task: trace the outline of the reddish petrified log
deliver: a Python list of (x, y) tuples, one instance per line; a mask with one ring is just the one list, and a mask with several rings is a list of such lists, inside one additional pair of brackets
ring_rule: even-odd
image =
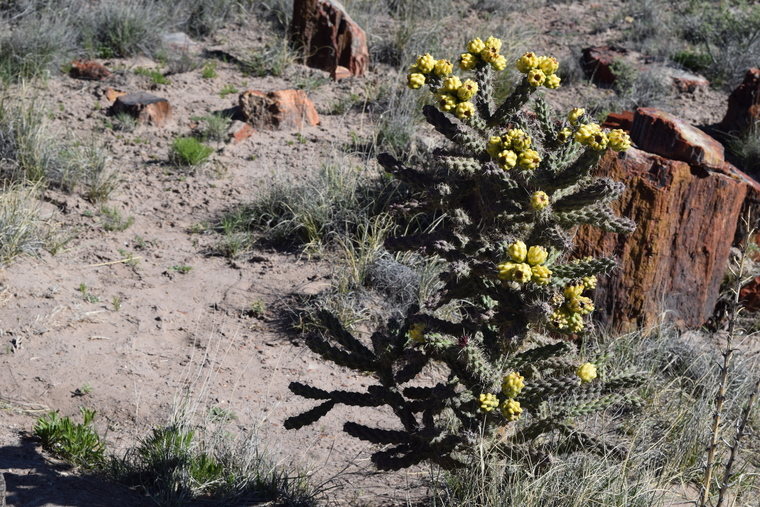
[(112, 74), (105, 66), (97, 62), (90, 60), (76, 60), (71, 63), (70, 76), (77, 79), (92, 80), (102, 80), (111, 76)]
[(633, 219), (638, 227), (630, 236), (609, 233), (585, 226), (580, 228), (576, 237), (576, 255), (611, 255), (619, 259), (619, 268), (609, 277), (601, 277), (595, 298), (598, 310), (596, 316), (605, 325), (618, 331), (655, 324), (663, 317), (685, 326), (700, 326), (710, 317), (716, 303), (743, 202), (749, 186), (738, 178), (717, 172), (694, 168), (684, 161), (672, 160), (633, 148), (622, 154), (607, 152), (595, 173), (624, 182), (628, 189), (613, 206), (620, 215)]
[(110, 109), (110, 114), (114, 115), (125, 113), (130, 115), (137, 119), (138, 123), (148, 123), (159, 127), (164, 125), (169, 119), (171, 115), (171, 105), (167, 100), (145, 92), (137, 92), (124, 95), (118, 96)]
[(255, 90), (249, 90), (242, 93), (239, 98), (240, 111), (244, 119), (255, 128), (268, 129), (299, 129), (305, 126), (311, 126), (319, 124), (320, 120), (314, 105), (303, 90), (280, 90), (267, 93)]
[(330, 72), (335, 79), (346, 77), (346, 68), (351, 76), (363, 76), (368, 69), (369, 54), (365, 32), (353, 21), (339, 1), (335, 0), (294, 0), (293, 16), (290, 28), (290, 35), (292, 42), (304, 51), (306, 65)]

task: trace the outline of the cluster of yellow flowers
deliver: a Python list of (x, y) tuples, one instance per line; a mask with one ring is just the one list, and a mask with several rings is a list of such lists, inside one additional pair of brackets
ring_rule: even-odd
[(516, 63), (517, 70), (526, 75), (527, 80), (530, 85), (534, 87), (544, 86), (551, 89), (559, 88), (561, 80), (556, 74), (559, 64), (555, 57), (539, 56), (532, 52), (527, 52), (518, 59)]
[(520, 405), (519, 401), (512, 399), (507, 399), (502, 402), (501, 407), (501, 411), (503, 416), (509, 421), (514, 421), (518, 420), (523, 410)]
[(585, 123), (580, 123), (587, 112), (581, 108), (574, 108), (567, 114), (567, 119), (573, 128), (566, 127), (561, 130), (559, 134), (560, 141), (565, 142), (574, 137), (575, 141), (585, 146), (588, 146), (598, 151), (602, 151), (608, 148), (617, 151), (624, 151), (631, 147), (631, 140), (628, 134), (624, 131), (620, 129), (614, 129), (608, 132), (604, 132), (599, 124), (593, 122)]
[(581, 379), (582, 382), (590, 382), (597, 377), (597, 368), (593, 363), (587, 362), (579, 366), (576, 371), (577, 376)]
[(547, 261), (548, 253), (544, 247), (538, 246), (532, 246), (528, 248), (523, 241), (518, 241), (508, 246), (507, 252), (512, 260), (498, 265), (498, 276), (501, 280), (521, 283), (533, 282), (540, 285), (545, 285), (549, 283), (552, 272), (543, 264)]
[(584, 326), (583, 316), (593, 312), (594, 308), (592, 300), (588, 297), (581, 295), (585, 290), (589, 290), (596, 287), (596, 276), (585, 277), (581, 283), (565, 287), (563, 293), (563, 302), (559, 308), (551, 315), (550, 320), (554, 326), (561, 330), (567, 330), (573, 332), (580, 332)]
[(421, 323), (414, 323), (410, 328), (407, 333), (407, 337), (413, 341), (419, 343), (424, 343), (425, 340), (424, 335), (425, 326)]
[(490, 412), (495, 408), (499, 406), (499, 401), (496, 395), (489, 393), (483, 393), (479, 395), (480, 410), (484, 412)]
[(508, 398), (516, 398), (525, 386), (524, 381), (524, 377), (517, 372), (513, 372), (503, 377), (502, 387), (502, 391), (504, 395)]
[(418, 89), (425, 85), (427, 81), (427, 76), (431, 75), (443, 78), (449, 75), (453, 72), (453, 65), (449, 60), (441, 59), (436, 59), (428, 53), (418, 56), (415, 64), (410, 67), (410, 72), (407, 76), (407, 82), (409, 87), (413, 89)]
[(442, 85), (435, 94), (438, 106), (443, 112), (452, 112), (460, 119), (467, 119), (472, 118), (476, 111), (474, 104), (470, 101), (477, 93), (479, 88), (476, 81), (469, 79), (462, 81), (458, 76), (450, 76), (443, 80)]
[(468, 42), (466, 46), (467, 52), (460, 55), (459, 61), (459, 65), (462, 70), (471, 70), (477, 67), (490, 64), (493, 69), (497, 71), (503, 71), (507, 65), (507, 59), (499, 53), (502, 46), (502, 41), (490, 35), (485, 42), (478, 38), (473, 39)]
[(532, 138), (521, 129), (510, 129), (500, 136), (491, 136), (488, 141), (487, 150), (489, 154), (498, 164), (503, 170), (510, 170), (516, 166), (528, 170), (534, 170), (539, 166), (541, 159), (537, 151), (531, 149), (532, 143)]
[(530, 203), (533, 210), (539, 211), (545, 208), (549, 205), (550, 201), (549, 196), (545, 192), (541, 191), (535, 191), (531, 196)]

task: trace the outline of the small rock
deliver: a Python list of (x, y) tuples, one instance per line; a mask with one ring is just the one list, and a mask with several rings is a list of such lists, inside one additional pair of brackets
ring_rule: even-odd
[(352, 76), (363, 76), (368, 69), (369, 57), (366, 34), (351, 18), (338, 0), (295, 0), (293, 6), (293, 15), (290, 27), (290, 37), (294, 44), (302, 49), (306, 57), (306, 62), (308, 66), (324, 70), (337, 78), (340, 74), (337, 68), (341, 66), (347, 69)]
[(159, 127), (164, 125), (171, 115), (171, 106), (167, 100), (145, 92), (137, 92), (118, 97), (110, 109), (110, 114), (114, 115), (122, 113), (128, 114), (137, 119), (139, 123), (148, 123)]
[(602, 125), (603, 128), (612, 129), (620, 129), (630, 133), (633, 124), (634, 116), (634, 111), (624, 111), (620, 113), (609, 113)]
[(610, 85), (615, 82), (616, 77), (611, 67), (616, 60), (626, 57), (629, 51), (619, 46), (610, 45), (585, 48), (582, 51), (581, 66), (585, 74), (597, 84)]
[(686, 93), (693, 94), (698, 92), (707, 90), (710, 86), (710, 82), (702, 76), (677, 69), (667, 67), (667, 73), (670, 77), (676, 90), (681, 93)]
[(231, 124), (228, 130), (228, 137), (230, 142), (237, 144), (252, 136), (255, 131), (253, 127), (248, 123), (237, 120), (234, 120)]
[(752, 68), (747, 71), (743, 81), (730, 95), (728, 101), (728, 109), (723, 119), (719, 125), (720, 129), (726, 132), (742, 132), (757, 122), (760, 122), (760, 68)]
[(716, 140), (702, 131), (673, 115), (654, 108), (638, 108), (635, 114), (631, 131), (631, 138), (640, 149), (674, 160), (678, 160), (686, 162), (693, 166), (719, 170), (725, 166), (724, 147)]
[(71, 68), (69, 73), (72, 78), (90, 80), (102, 80), (111, 76), (112, 74), (105, 66), (97, 62), (90, 60), (76, 60), (71, 63)]
[(351, 71), (347, 68), (340, 65), (338, 65), (334, 70), (330, 76), (336, 81), (352, 77)]
[(284, 130), (291, 129), (301, 129), (304, 125), (311, 126), (318, 125), (320, 122), (318, 114), (314, 105), (303, 90), (280, 90), (267, 93), (255, 90), (249, 90), (242, 93), (239, 98), (240, 111), (247, 122), (255, 128)]
[(123, 91), (118, 90), (109, 87), (105, 91), (105, 95), (106, 99), (110, 102), (114, 102), (117, 98), (127, 95), (127, 93)]

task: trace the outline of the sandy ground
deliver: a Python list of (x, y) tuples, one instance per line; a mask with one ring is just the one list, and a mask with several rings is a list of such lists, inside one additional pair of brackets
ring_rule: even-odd
[[(219, 238), (213, 234), (193, 234), (195, 224), (208, 223), (279, 178), (300, 179), (326, 163), (362, 163), (359, 159), (341, 150), (352, 131), (366, 137), (373, 131), (370, 116), (354, 110), (344, 115), (321, 114), (321, 125), (294, 132), (258, 132), (240, 145), (219, 145), (211, 164), (194, 174), (180, 173), (165, 163), (172, 138), (191, 133), (192, 117), (233, 107), (238, 95), (219, 96), (224, 85), (267, 90), (290, 87), (314, 72), (297, 65), (282, 78), (244, 77), (233, 65), (218, 63), (216, 79), (200, 79), (198, 70), (169, 77), (173, 83), (151, 89), (146, 80), (125, 69), (152, 64), (144, 59), (103, 63), (122, 70), (106, 83), (82, 82), (60, 75), (29, 92), (49, 106), (54, 125), (62, 135), (96, 140), (106, 146), (123, 184), (107, 204), (135, 221), (122, 232), (104, 232), (98, 208), (75, 196), (47, 190), (44, 204), (70, 238), (62, 252), (18, 259), (0, 273), (0, 471), (6, 478), (9, 506), (145, 505), (147, 501), (132, 492), (76, 474), (46, 456), (28, 436), (36, 418), (50, 409), (77, 416), (80, 405), (98, 410), (97, 426), (117, 453), (134, 444), (150, 427), (165, 422), (182, 399), (190, 399), (200, 420), (215, 406), (236, 415), (230, 426), (242, 435), (256, 432), (266, 446), (282, 461), (293, 461), (313, 473), (317, 483), (339, 475), (329, 496), (332, 502), (373, 505), (400, 504), (423, 497), (429, 470), (419, 468), (396, 474), (373, 474), (368, 458), (371, 448), (339, 431), (350, 411), (338, 408), (310, 428), (287, 432), (282, 420), (303, 410), (302, 400), (289, 394), (287, 383), (298, 380), (338, 389), (364, 388), (371, 379), (341, 370), (319, 358), (282, 329), (276, 310), (292, 294), (313, 294), (327, 287), (334, 267), (329, 260), (258, 250), (250, 261), (234, 261), (207, 254)], [(118, 133), (104, 127), (108, 102), (103, 93), (107, 86), (130, 91), (145, 89), (168, 99), (174, 108), (173, 119), (165, 128), (142, 126), (132, 133)], [(713, 90), (700, 97), (679, 97), (672, 108), (694, 122), (712, 123), (721, 117), (726, 96)], [(337, 100), (361, 91), (368, 79), (326, 83), (308, 93), (322, 114)], [(554, 34), (567, 14), (553, 5), (538, 15), (536, 43), (551, 49)], [(575, 87), (556, 94), (554, 102), (568, 108), (589, 94), (609, 92)], [(577, 24), (561, 26), (573, 32), (567, 47), (582, 39), (594, 44), (608, 36)], [(227, 38), (227, 45), (255, 46), (257, 35), (239, 30)], [(393, 424), (382, 410), (361, 412), (359, 422)], [(268, 308), (264, 316), (253, 317), (248, 310), (256, 301)], [(76, 390), (90, 385), (91, 393), (77, 397)], [(82, 283), (93, 297), (88, 302), (79, 289)], [(191, 266), (189, 273), (181, 274), (173, 266)]]

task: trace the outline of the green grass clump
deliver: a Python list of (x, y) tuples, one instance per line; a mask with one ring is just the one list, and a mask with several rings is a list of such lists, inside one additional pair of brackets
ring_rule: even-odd
[(760, 174), (760, 122), (758, 122), (749, 127), (745, 133), (730, 139), (728, 143), (728, 147), (731, 153), (735, 155), (739, 160), (743, 169), (756, 177)]
[(77, 23), (82, 45), (94, 56), (103, 58), (128, 57), (140, 54), (152, 54), (157, 51), (161, 44), (160, 35), (168, 24), (167, 13), (158, 3), (141, 0), (107, 0), (82, 11)]
[(161, 72), (157, 70), (139, 67), (134, 70), (135, 74), (142, 76), (148, 77), (151, 81), (153, 85), (170, 85), (171, 81)]
[(202, 164), (208, 160), (209, 156), (213, 153), (214, 149), (202, 143), (194, 137), (182, 137), (174, 140), (170, 150), (169, 161), (176, 166), (185, 167), (193, 167)]
[(104, 462), (106, 446), (104, 442), (96, 432), (92, 425), (95, 415), (95, 411), (81, 407), (82, 423), (75, 423), (68, 417), (61, 418), (57, 412), (52, 412), (38, 419), (34, 428), (34, 433), (41, 441), (42, 447), (60, 458), (65, 460), (85, 469), (92, 469), (97, 468)]
[(216, 66), (215, 62), (208, 62), (202, 67), (201, 74), (202, 79), (212, 79), (218, 76), (218, 74), (216, 70)]
[(226, 141), (228, 136), (227, 132), (230, 124), (230, 117), (222, 114), (210, 114), (205, 116), (191, 118), (193, 121), (198, 122), (198, 127), (196, 128), (197, 136), (200, 140), (207, 142), (222, 142)]
[(0, 188), (0, 266), (9, 263), (12, 259), (21, 254), (33, 254), (47, 246), (51, 239), (49, 222), (41, 218), (40, 213), (38, 195), (38, 187), (30, 187), (16, 184)]

